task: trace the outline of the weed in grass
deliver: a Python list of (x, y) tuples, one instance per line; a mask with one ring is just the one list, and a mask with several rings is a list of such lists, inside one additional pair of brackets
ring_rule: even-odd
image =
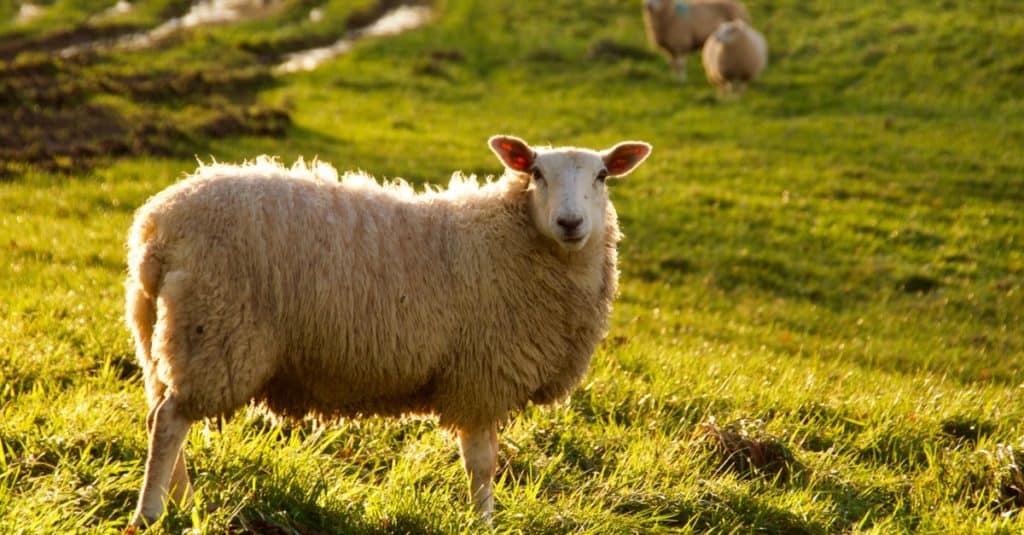
[(1021, 445), (991, 443), (974, 450), (944, 450), (933, 455), (931, 463), (937, 483), (948, 497), (970, 506), (979, 514), (985, 514), (1003, 518), (1018, 518), (1024, 507), (1024, 458), (1021, 454)]
[(992, 477), (1000, 492), (1000, 499), (995, 508), (1002, 513), (1010, 513), (1019, 514), (1024, 507), (1024, 446), (1018, 446), (998, 444), (994, 452), (983, 452), (991, 461), (994, 473)]
[(713, 416), (699, 424), (698, 428), (708, 447), (718, 460), (718, 470), (729, 471), (748, 478), (765, 477), (782, 482), (788, 481), (795, 472), (803, 468), (786, 445), (777, 438), (767, 433), (764, 428), (764, 422), (757, 419), (740, 419), (721, 426)]

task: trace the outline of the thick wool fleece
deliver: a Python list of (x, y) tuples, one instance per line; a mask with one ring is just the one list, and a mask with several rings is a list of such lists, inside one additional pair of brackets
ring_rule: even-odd
[(735, 35), (728, 43), (720, 40), (717, 32), (709, 39), (702, 52), (702, 60), (706, 75), (710, 82), (721, 89), (730, 87), (734, 84), (744, 84), (755, 79), (761, 74), (767, 63), (767, 45), (763, 34), (741, 21), (731, 23), (735, 29)]
[(685, 3), (685, 9), (677, 9), (672, 1), (663, 1), (660, 10), (654, 13), (644, 10), (644, 19), (648, 38), (671, 58), (683, 56), (695, 50), (701, 49), (707, 39), (721, 23), (732, 20), (751, 21), (745, 6), (735, 0), (696, 0)]
[(203, 166), (192, 176), (158, 194), (138, 210), (129, 238), (128, 315), (151, 402), (172, 391), (185, 414), (193, 419), (228, 414), (255, 398), (279, 414), (335, 416), (365, 414), (434, 413), (445, 426), (466, 428), (502, 420), (528, 402), (547, 403), (565, 396), (584, 374), (597, 344), (604, 335), (617, 282), (616, 247), (619, 235), (615, 211), (609, 203), (605, 227), (580, 251), (568, 253), (539, 233), (530, 219), (528, 177), (512, 173), (484, 186), (455, 174), (448, 189), (416, 193), (405, 183), (381, 185), (365, 175), (345, 175), (339, 183), (333, 169), (325, 165), (282, 167), (265, 157), (252, 164)]

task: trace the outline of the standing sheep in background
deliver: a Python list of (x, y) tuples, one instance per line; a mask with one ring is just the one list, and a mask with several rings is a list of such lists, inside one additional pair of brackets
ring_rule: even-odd
[(686, 80), (686, 58), (690, 52), (701, 49), (707, 39), (721, 23), (733, 20), (751, 21), (745, 6), (736, 0), (692, 0), (688, 2), (681, 0), (644, 0), (643, 16), (647, 35), (654, 45), (661, 49), (668, 55), (673, 72), (682, 79)]
[(382, 186), (366, 175), (346, 174), (339, 183), (332, 167), (319, 163), (309, 167), (299, 162), (288, 170), (265, 156), (250, 164), (201, 166), (193, 176), (157, 194), (137, 211), (128, 242), (127, 318), (135, 339), (150, 409), (147, 419), (150, 440), (143, 487), (132, 525), (140, 526), (161, 516), (168, 496), (181, 503), (191, 493), (182, 446), (192, 421), (229, 414), (255, 399), (277, 414), (299, 416), (311, 413), (325, 417), (428, 413), (457, 434), (475, 508), (486, 517), (493, 511), (493, 482), (497, 459), (497, 425), (529, 402), (548, 404), (565, 396), (578, 383), (606, 330), (617, 283), (618, 221), (604, 179), (629, 174), (652, 150), (645, 142), (623, 142), (603, 152), (572, 148), (533, 148), (515, 137), (494, 136), (489, 144), (508, 170), (498, 181), (481, 184), (455, 173), (448, 188), (416, 194), (404, 181)]
[(743, 21), (724, 22), (708, 40), (702, 52), (703, 64), (708, 80), (722, 91), (741, 92), (745, 89), (747, 83), (757, 78), (766, 66), (767, 60), (767, 45), (763, 35)]

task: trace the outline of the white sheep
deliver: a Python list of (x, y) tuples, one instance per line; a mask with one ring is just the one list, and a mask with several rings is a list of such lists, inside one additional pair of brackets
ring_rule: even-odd
[(686, 80), (686, 58), (690, 52), (701, 49), (707, 39), (721, 23), (733, 20), (751, 21), (749, 15), (743, 4), (736, 0), (644, 0), (643, 17), (647, 34), (653, 45), (661, 49), (668, 55), (673, 72), (682, 79)]
[(708, 40), (702, 52), (703, 64), (708, 80), (722, 91), (741, 93), (748, 83), (758, 77), (766, 66), (768, 53), (766, 40), (762, 34), (743, 21), (730, 21), (722, 24)]
[(132, 525), (142, 525), (161, 516), (167, 496), (181, 503), (191, 493), (182, 446), (192, 421), (227, 414), (256, 399), (278, 414), (333, 417), (378, 414), (430, 413), (457, 434), (475, 508), (487, 518), (492, 511), (498, 423), (531, 401), (542, 405), (564, 397), (582, 378), (596, 345), (604, 335), (617, 283), (618, 222), (604, 180), (631, 172), (652, 150), (645, 142), (623, 142), (603, 152), (573, 148), (533, 148), (515, 137), (495, 136), (488, 142), (508, 170), (499, 180), (482, 185), (455, 173), (448, 188), (416, 193), (404, 182), (382, 185), (364, 174), (346, 174), (339, 183), (330, 165), (298, 163), (287, 170), (264, 156), (249, 164), (201, 166), (194, 175), (154, 196), (136, 214), (128, 242), (127, 319), (134, 335), (147, 393), (150, 440), (143, 487)]

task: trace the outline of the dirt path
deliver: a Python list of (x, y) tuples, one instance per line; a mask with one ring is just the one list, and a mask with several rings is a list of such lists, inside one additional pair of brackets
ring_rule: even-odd
[[(185, 13), (172, 14), (165, 22), (147, 31), (133, 26), (85, 26), (35, 37), (15, 35), (0, 37), (0, 180), (16, 177), (30, 166), (53, 171), (81, 172), (110, 157), (147, 154), (168, 155), (190, 155), (200, 151), (207, 139), (242, 135), (285, 136), (291, 120), (286, 110), (257, 104), (256, 94), (276, 83), (273, 74), (312, 69), (349, 49), (359, 39), (394, 35), (425, 24), (433, 12), (422, 4), (409, 5), (401, 0), (384, 0), (346, 20), (343, 36), (331, 46), (307, 48), (311, 43), (283, 43), (273, 49), (260, 51), (258, 59), (248, 66), (227, 67), (211, 62), (176, 71), (113, 72), (103, 67), (103, 56), (157, 45), (171, 36), (202, 25), (221, 24), (272, 14), (282, 6), (281, 0), (198, 0)], [(103, 94), (129, 100), (131, 112), (95, 102)]]

